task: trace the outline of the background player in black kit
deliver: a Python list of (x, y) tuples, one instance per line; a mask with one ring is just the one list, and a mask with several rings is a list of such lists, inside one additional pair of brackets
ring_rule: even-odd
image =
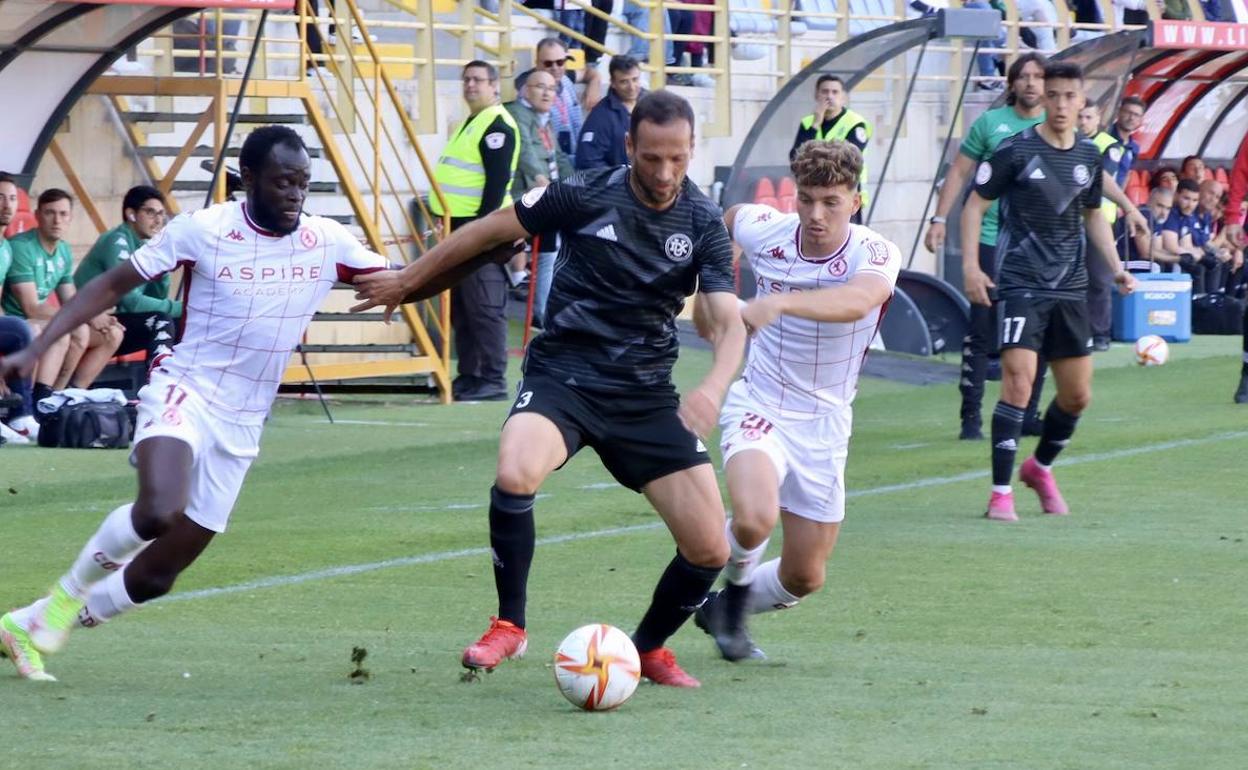
[[(362, 309), (383, 304), (388, 311), (484, 252), (538, 233), (560, 230), (562, 238), (543, 331), (530, 345), (517, 398), (502, 432), (489, 518), (499, 610), (486, 633), (463, 653), (464, 667), (491, 670), (505, 659), (522, 656), (527, 646), (525, 610), (527, 577), (535, 545), (532, 502), (543, 480), (583, 446), (591, 446), (620, 484), (645, 494), (672, 532), (678, 551), (659, 581), (651, 604), (632, 637), (641, 655), (642, 674), (660, 684), (695, 688), (699, 683), (680, 668), (664, 643), (701, 604), (729, 555), (722, 498), (702, 440), (714, 429), (722, 401), (742, 359), (745, 337), (735, 292), (730, 241), (719, 210), (685, 175), (692, 152), (694, 115), (687, 101), (670, 93), (656, 90), (639, 100), (632, 112), (626, 146), (631, 166), (589, 170), (525, 194), (521, 201), (462, 228), (404, 270), (357, 283)], [(712, 368), (700, 386), (680, 399), (669, 376), (678, 351), (675, 318), (685, 299), (697, 289), (699, 318), (707, 322), (715, 356)]]
[[(981, 163), (962, 217), (963, 266), (969, 299), (981, 305), (990, 305), (989, 289), (998, 289), (997, 328), (1002, 350), (1002, 388), (991, 426), (993, 485), (986, 516), (1000, 521), (1017, 521), (1010, 484), (1017, 446), (1039, 355), (1047, 357), (1056, 381), (1056, 396), (1046, 411), (1042, 434), (1034, 455), (1020, 468), (1020, 480), (1038, 493), (1045, 514), (1069, 513), (1049, 467), (1073, 435), (1079, 416), (1091, 402), (1092, 341), (1086, 297), (1088, 282), (1086, 255), (1088, 241), (1105, 259), (1121, 291), (1130, 293), (1135, 281), (1121, 266), (1108, 223), (1099, 213), (1102, 196), (1101, 153), (1092, 142), (1076, 133), (1076, 116), (1084, 102), (1082, 70), (1075, 64), (1051, 63), (1046, 66), (1044, 90), (1045, 121), (1004, 141), (990, 159)], [(981, 219), (991, 200), (999, 199), (1001, 228), (997, 246), (998, 284), (994, 284), (975, 259)]]

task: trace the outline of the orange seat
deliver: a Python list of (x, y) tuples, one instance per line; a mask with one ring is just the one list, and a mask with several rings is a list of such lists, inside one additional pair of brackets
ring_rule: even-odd
[(1137, 207), (1143, 206), (1147, 203), (1149, 196), (1149, 191), (1146, 185), (1133, 185), (1126, 188), (1124, 192), (1130, 201)]
[(777, 188), (777, 197), (781, 199), (788, 197), (796, 197), (796, 187), (793, 179), (787, 176), (780, 179)]
[(776, 191), (772, 181), (768, 178), (764, 177), (757, 182), (754, 191), (753, 199), (755, 203), (762, 203), (764, 198), (773, 199), (776, 197)]
[(796, 212), (796, 199), (795, 195), (790, 194), (778, 196), (778, 205), (775, 207), (780, 211), (787, 214)]
[(25, 231), (37, 228), (37, 219), (31, 212), (19, 210), (14, 215), (8, 226), (5, 229), (3, 234), (6, 239), (11, 238)]

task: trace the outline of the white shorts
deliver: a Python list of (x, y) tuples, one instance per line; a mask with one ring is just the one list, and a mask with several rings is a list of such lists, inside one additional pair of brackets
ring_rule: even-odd
[(810, 520), (822, 523), (836, 523), (843, 520), (845, 500), (844, 473), (852, 422), (852, 411), (848, 407), (821, 417), (800, 420), (779, 418), (753, 403), (746, 381), (738, 380), (730, 389), (720, 416), (722, 456), (725, 466), (731, 457), (744, 451), (757, 450), (767, 454), (775, 467), (780, 484), (779, 497), (781, 509)]
[(134, 439), (135, 446), (149, 438), (160, 436), (181, 440), (190, 446), (193, 456), (189, 502), (185, 512), (188, 518), (205, 528), (218, 533), (224, 532), (247, 471), (258, 454), (262, 425), (232, 425), (209, 411), (200, 397), (174, 377), (153, 372), (150, 382), (139, 393), (138, 417)]

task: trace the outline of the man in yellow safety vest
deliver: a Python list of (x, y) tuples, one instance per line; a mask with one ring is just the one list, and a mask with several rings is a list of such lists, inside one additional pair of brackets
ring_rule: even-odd
[[(454, 133), (439, 158), (434, 174), (441, 196), (430, 195), (430, 210), (436, 215), (450, 214), (452, 230), (512, 203), (509, 189), (520, 155), (520, 140), (516, 122), (498, 100), (498, 73), (492, 64), (475, 60), (465, 65), (462, 74), (463, 96), (470, 113)], [(487, 263), (452, 289), (451, 316), (459, 372), (453, 383), (453, 396), (458, 401), (500, 400), (508, 397), (506, 378), (506, 344), (507, 322), (505, 315), (508, 281), (504, 267)]]
[[(864, 153), (872, 135), (872, 126), (864, 117), (846, 106), (848, 96), (843, 80), (836, 75), (824, 74), (816, 80), (816, 99), (814, 112), (803, 117), (790, 152), (790, 160), (801, 145), (811, 140), (848, 142)], [(861, 223), (862, 211), (867, 210), (870, 200), (867, 188), (868, 170), (864, 160), (859, 183), (862, 205), (851, 221)]]

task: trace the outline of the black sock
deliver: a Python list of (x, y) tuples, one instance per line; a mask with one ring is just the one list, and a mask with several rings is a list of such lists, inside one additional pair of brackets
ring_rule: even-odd
[(729, 628), (735, 628), (740, 626), (745, 615), (750, 589), (750, 584), (740, 585), (728, 582), (717, 599), (724, 602), (724, 616)]
[(1009, 486), (1011, 480), (1018, 444), (1022, 429), (1024, 414), (1024, 409), (999, 400), (993, 412), (991, 431), (992, 482), (994, 486)]
[(32, 391), (32, 398), (35, 403), (42, 399), (53, 395), (53, 390), (51, 386), (41, 383), (36, 382), (33, 386)]
[(491, 502), (489, 511), (490, 539), (493, 556), (493, 568), (499, 603), (498, 617), (524, 629), (526, 621), (525, 616), (527, 579), (535, 547), (535, 529), (533, 511), (534, 495), (515, 495), (501, 490), (494, 486), (490, 493)]
[(1079, 416), (1070, 414), (1061, 409), (1055, 399), (1049, 406), (1045, 415), (1042, 435), (1035, 451), (1035, 457), (1038, 462), (1046, 466), (1051, 465), (1062, 449), (1067, 445), (1075, 430)]
[(1248, 377), (1248, 306), (1246, 306), (1244, 316), (1244, 330), (1242, 340), (1242, 347), (1244, 355), (1244, 360), (1241, 366), (1241, 376)]
[(633, 640), (639, 652), (648, 652), (660, 647), (692, 614), (704, 599), (720, 573), (722, 567), (702, 567), (691, 564), (678, 552), (665, 570), (656, 587), (651, 604), (634, 633)]

